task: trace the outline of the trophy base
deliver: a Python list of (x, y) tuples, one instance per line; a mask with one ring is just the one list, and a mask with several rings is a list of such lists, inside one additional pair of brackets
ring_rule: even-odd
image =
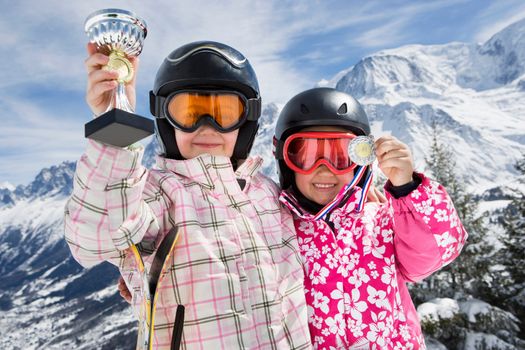
[(154, 133), (154, 122), (147, 118), (115, 108), (103, 114), (91, 121), (85, 124), (85, 137), (110, 145), (120, 147), (126, 147)]

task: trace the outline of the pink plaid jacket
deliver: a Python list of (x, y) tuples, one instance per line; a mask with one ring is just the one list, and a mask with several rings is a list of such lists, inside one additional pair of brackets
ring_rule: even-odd
[(355, 212), (363, 191), (359, 187), (343, 206), (332, 211), (328, 219), (332, 227), (324, 220), (314, 221), (312, 215), (301, 209), (291, 195), (281, 194), (281, 200), (295, 215), (295, 224), (306, 277), (305, 285), (311, 337), (315, 349), (424, 349), (425, 345), (416, 311), (407, 289), (407, 282), (414, 282), (422, 279), (454, 260), (461, 251), (467, 236), (451, 201), (443, 187), (421, 175), (422, 183), (406, 197), (395, 199), (387, 192), (388, 204), (366, 203), (362, 212)]
[[(65, 210), (65, 235), (73, 256), (84, 266), (88, 267), (107, 260), (119, 267), (133, 296), (134, 309), (139, 320), (145, 316), (141, 310), (146, 286), (130, 247), (136, 245), (147, 271), (151, 265), (159, 244), (172, 227), (178, 226), (179, 237), (160, 275), (153, 307), (154, 322), (153, 349), (169, 349), (177, 305), (184, 305), (185, 313), (181, 349), (311, 349), (303, 282), (304, 277), (292, 217), (279, 203), (277, 185), (257, 172), (262, 162), (260, 158), (248, 159), (234, 172), (228, 158), (205, 155), (186, 161), (157, 158), (158, 170), (147, 171), (141, 164), (142, 148), (134, 150), (119, 149), (90, 141), (86, 152), (77, 164), (74, 190)], [(247, 181), (243, 190), (239, 185), (237, 179)]]

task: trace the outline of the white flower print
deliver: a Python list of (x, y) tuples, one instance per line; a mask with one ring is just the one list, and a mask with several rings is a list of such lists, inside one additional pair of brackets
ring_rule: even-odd
[[(300, 250), (303, 254), (302, 255), (306, 256), (309, 250), (309, 245), (313, 239), (310, 237), (303, 239), (303, 238), (299, 236), (298, 239), (298, 243)], [(310, 260), (312, 259), (307, 259)]]
[(323, 245), (322, 248), (322, 254), (325, 255), (330, 251), (330, 246), (328, 245)]
[(389, 243), (393, 241), (393, 230), (391, 229), (386, 229), (381, 231), (381, 234), (383, 238), (384, 243)]
[(350, 297), (343, 289), (343, 283), (341, 282), (337, 282), (336, 285), (336, 289), (332, 291), (330, 295), (332, 299), (339, 300), (337, 306), (339, 313), (343, 314), (347, 313), (347, 310), (349, 310), (350, 301)]
[(370, 329), (366, 336), (369, 341), (373, 341), (378, 345), (380, 349), (386, 348), (387, 341), (389, 338), (391, 330), (387, 325), (387, 322), (385, 322), (386, 314), (385, 310), (378, 314), (372, 313), (372, 318), (374, 322), (369, 325)]
[(434, 193), (429, 195), (429, 198), (433, 200), (436, 207), (442, 203), (443, 201), (443, 197), (441, 193)]
[(451, 257), (452, 257), (456, 250), (456, 247), (454, 246), (449, 246), (442, 255), (442, 262), (443, 260), (446, 264)]
[(414, 345), (410, 343), (408, 343), (402, 344), (401, 342), (397, 341), (394, 347), (394, 350), (410, 350), (414, 349)]
[(356, 338), (362, 337), (364, 334), (363, 330), (367, 328), (367, 325), (362, 323), (362, 320), (355, 320), (350, 318), (348, 321), (348, 328), (352, 333), (352, 335)]
[(330, 253), (329, 252), (326, 256), (325, 263), (331, 269), (333, 269), (339, 265), (339, 261), (338, 257), (335, 256)]
[(363, 268), (358, 268), (353, 270), (352, 275), (352, 276), (348, 278), (349, 283), (354, 285), (356, 288), (360, 287), (363, 283), (367, 283), (370, 281), (370, 277), (367, 274), (365, 269)]
[(411, 193), (411, 197), (415, 199), (417, 199), (421, 196), (421, 192), (417, 189), (413, 190)]
[(391, 310), (391, 307), (389, 302), (386, 298), (386, 292), (382, 290), (376, 290), (373, 286), (369, 285), (368, 287), (367, 285), (368, 299), (367, 297), (368, 302), (375, 305), (380, 308), (386, 308), (387, 310)]
[(323, 344), (324, 342), (324, 338), (320, 336), (315, 336), (314, 338), (314, 342), (319, 345)]
[(317, 284), (321, 283), (322, 284), (326, 284), (326, 278), (329, 274), (329, 270), (325, 267), (322, 267), (319, 263), (315, 262), (313, 266), (313, 268), (310, 274), (310, 278), (312, 282), (312, 284)]
[(436, 214), (435, 212), (434, 217), (437, 221), (438, 222), (445, 222), (449, 220), (448, 215), (447, 216), (448, 211), (443, 209), (439, 209), (439, 207), (436, 211)]
[(355, 225), (357, 226), (352, 229), (354, 230), (351, 230), (354, 237), (354, 240), (356, 240), (360, 238), (363, 232), (364, 227), (361, 225)]
[(354, 240), (353, 234), (349, 231), (345, 230), (344, 234), (339, 236), (338, 238), (345, 244), (345, 246), (349, 247), (355, 250), (356, 248), (357, 250), (357, 246)]
[(325, 324), (327, 325), (330, 332), (330, 333), (339, 335), (340, 336), (344, 336), (346, 327), (345, 321), (342, 314), (338, 314), (333, 317), (335, 318), (329, 317), (325, 320)]
[(407, 324), (401, 324), (399, 328), (400, 334), (405, 341), (408, 341), (410, 338), (410, 332), (409, 328)]
[(426, 216), (428, 216), (434, 211), (434, 207), (431, 199), (429, 199), (425, 201), (421, 201), (420, 203), (415, 203), (413, 204), (415, 209), (422, 214)]
[(310, 318), (310, 324), (317, 329), (321, 329), (323, 321), (323, 318), (319, 316), (314, 315), (314, 316)]
[(310, 248), (310, 253), (313, 258), (317, 260), (318, 259), (321, 257), (321, 253), (313, 241)]
[(303, 231), (306, 235), (310, 235), (314, 234), (315, 230), (314, 223), (311, 221), (306, 221), (306, 220), (300, 222), (298, 230), (299, 229), (302, 233)]
[(445, 247), (457, 242), (456, 238), (449, 233), (449, 231), (447, 231), (441, 234), (442, 235), (436, 234), (434, 236), (435, 238), (439, 247)]
[(367, 255), (371, 253), (372, 253), (372, 255), (380, 259), (384, 258), (383, 257), (384, 252), (386, 251), (386, 247), (384, 245), (380, 245), (379, 240), (375, 237), (371, 235), (370, 235), (363, 237), (362, 241), (363, 247), (363, 255)]
[(372, 270), (370, 274), (372, 278), (377, 279), (379, 276), (379, 274), (377, 270)]
[(344, 255), (340, 258), (340, 265), (336, 272), (340, 273), (343, 277), (348, 277), (350, 271), (354, 269), (356, 265), (359, 261), (359, 254), (357, 254), (347, 255), (349, 251), (348, 252), (347, 249), (342, 253), (346, 255)]
[(394, 285), (395, 267), (391, 260), (389, 258), (385, 258), (385, 260), (386, 266), (383, 266), (383, 273), (381, 277), (381, 281), (387, 285)]
[(329, 311), (329, 305), (328, 307), (329, 298), (325, 296), (322, 292), (312, 292), (313, 300), (313, 305), (314, 307), (320, 309), (326, 315)]
[(320, 237), (321, 242), (323, 243), (327, 240), (327, 236), (324, 234), (323, 233)]
[(379, 259), (383, 258), (383, 254), (385, 253), (386, 249), (387, 248), (383, 245), (376, 245), (371, 249), (372, 255)]
[(362, 300), (360, 300), (360, 293), (358, 289), (353, 289), (351, 293), (351, 297), (349, 305), (350, 312), (351, 318), (358, 321), (362, 320), (362, 313), (366, 311), (368, 308), (368, 306), (366, 302)]

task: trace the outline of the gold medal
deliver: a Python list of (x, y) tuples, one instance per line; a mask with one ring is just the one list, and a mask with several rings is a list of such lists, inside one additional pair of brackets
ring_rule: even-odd
[(363, 166), (371, 164), (375, 159), (375, 148), (373, 138), (365, 136), (358, 136), (352, 140), (348, 146), (348, 150), (351, 161), (358, 165)]
[(134, 71), (131, 63), (126, 57), (123, 53), (116, 51), (112, 51), (109, 56), (109, 62), (101, 69), (113, 71), (118, 71), (118, 77), (117, 81), (120, 83), (127, 83), (132, 80)]

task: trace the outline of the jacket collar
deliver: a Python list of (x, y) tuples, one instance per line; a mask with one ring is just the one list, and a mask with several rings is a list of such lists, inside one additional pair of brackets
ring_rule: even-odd
[[(362, 188), (356, 186), (339, 205), (332, 209), (330, 213), (337, 213), (338, 215), (342, 215), (353, 212), (357, 212), (359, 202), (363, 194)], [(314, 220), (315, 214), (311, 214), (300, 206), (297, 200), (294, 195), (290, 191), (286, 190), (281, 192), (281, 194), (279, 198), (280, 202), (288, 208), (297, 216), (302, 219), (309, 220)], [(329, 218), (331, 215), (328, 215), (324, 218)]]
[(158, 168), (172, 172), (184, 178), (183, 182), (194, 182), (210, 190), (219, 190), (230, 193), (236, 188), (241, 189), (238, 185), (227, 189), (225, 187), (237, 182), (238, 178), (246, 182), (245, 188), (249, 185), (252, 179), (258, 172), (261, 167), (263, 160), (261, 157), (254, 157), (246, 159), (234, 172), (230, 159), (225, 156), (214, 156), (207, 154), (203, 154), (194, 158), (185, 160), (177, 160), (169, 159), (159, 156), (157, 157), (156, 162)]

